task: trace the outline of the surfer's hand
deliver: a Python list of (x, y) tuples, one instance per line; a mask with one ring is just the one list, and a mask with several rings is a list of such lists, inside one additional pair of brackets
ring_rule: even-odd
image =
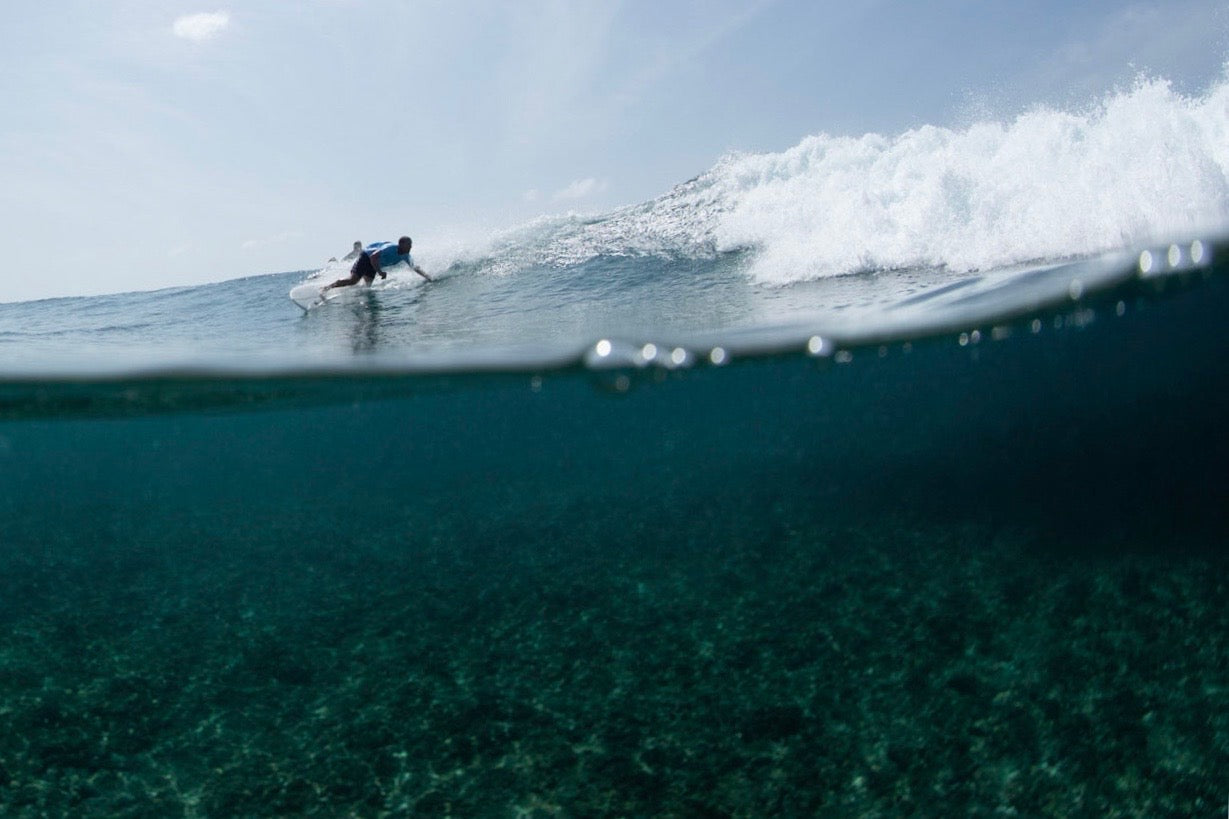
[(381, 270), (379, 273), (381, 280), (386, 279), (387, 275), (386, 272)]

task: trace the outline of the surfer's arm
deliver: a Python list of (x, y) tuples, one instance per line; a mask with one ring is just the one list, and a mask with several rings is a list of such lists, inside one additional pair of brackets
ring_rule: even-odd
[(416, 265), (413, 265), (412, 268), (416, 273), (428, 281), (434, 281), (422, 268)]

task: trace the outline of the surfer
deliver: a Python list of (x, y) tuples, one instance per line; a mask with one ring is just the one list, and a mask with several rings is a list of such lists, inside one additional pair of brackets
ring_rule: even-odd
[(326, 286), (321, 290), (321, 294), (333, 288), (355, 285), (361, 280), (370, 285), (377, 274), (383, 279), (387, 277), (386, 268), (404, 261), (412, 270), (428, 281), (434, 281), (423, 269), (414, 263), (410, 254), (413, 239), (403, 235), (396, 245), (388, 244), (381, 246), (374, 245), (360, 251), (357, 259), (351, 269), (350, 276), (336, 281)]

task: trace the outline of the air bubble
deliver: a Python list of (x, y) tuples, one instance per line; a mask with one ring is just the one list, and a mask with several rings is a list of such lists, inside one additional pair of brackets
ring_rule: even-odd
[(1176, 244), (1170, 246), (1167, 253), (1167, 262), (1171, 268), (1176, 268), (1181, 264), (1182, 258), (1182, 251)]
[(720, 366), (726, 363), (728, 359), (726, 351), (720, 347), (714, 347), (709, 354), (709, 360), (713, 365)]

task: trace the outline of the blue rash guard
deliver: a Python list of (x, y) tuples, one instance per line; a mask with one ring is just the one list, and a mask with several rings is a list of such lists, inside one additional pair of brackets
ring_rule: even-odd
[(365, 250), (377, 264), (378, 269), (385, 270), (401, 262), (405, 263), (413, 269), (414, 265), (411, 254), (402, 254), (398, 253), (397, 245), (383, 242), (369, 245)]

